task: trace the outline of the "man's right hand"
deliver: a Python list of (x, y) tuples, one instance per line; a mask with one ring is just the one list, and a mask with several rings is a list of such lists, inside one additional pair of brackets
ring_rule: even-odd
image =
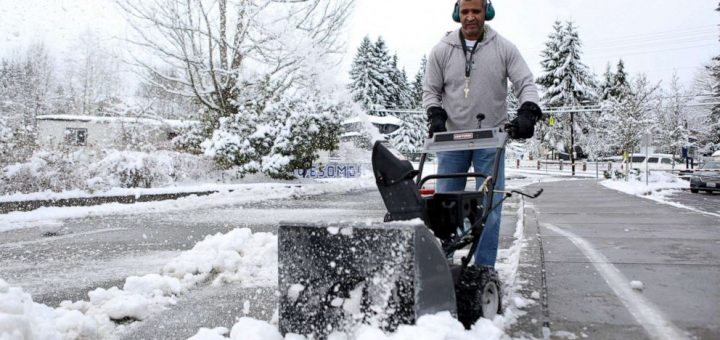
[(434, 106), (427, 109), (428, 124), (429, 136), (432, 137), (434, 133), (447, 131), (445, 124), (448, 118), (447, 113), (443, 108)]

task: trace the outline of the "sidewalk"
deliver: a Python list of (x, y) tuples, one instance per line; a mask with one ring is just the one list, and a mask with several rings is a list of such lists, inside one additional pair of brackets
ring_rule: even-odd
[(522, 292), (524, 296), (539, 296), (538, 303), (528, 308), (528, 314), (508, 333), (514, 336), (529, 335), (543, 339), (543, 330), (553, 338), (565, 338), (570, 331), (578, 338), (603, 339), (720, 339), (720, 219), (629, 195), (603, 187), (592, 180), (547, 183), (531, 186), (529, 192), (540, 186), (545, 189), (543, 195), (534, 201), (526, 200), (525, 221), (525, 238), (528, 243), (522, 256), (520, 279), (527, 281)]

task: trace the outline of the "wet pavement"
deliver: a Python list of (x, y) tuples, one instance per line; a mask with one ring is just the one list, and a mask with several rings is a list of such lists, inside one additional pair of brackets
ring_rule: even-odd
[(521, 276), (528, 280), (523, 294), (539, 293), (539, 303), (528, 310), (529, 314), (511, 330), (516, 334), (529, 334), (542, 338), (543, 326), (557, 339), (569, 332), (580, 338), (603, 339), (629, 338), (634, 339), (720, 339), (720, 218), (629, 195), (602, 187), (594, 181), (568, 181), (542, 184), (545, 189), (543, 196), (527, 205), (525, 236), (529, 241), (524, 253)]

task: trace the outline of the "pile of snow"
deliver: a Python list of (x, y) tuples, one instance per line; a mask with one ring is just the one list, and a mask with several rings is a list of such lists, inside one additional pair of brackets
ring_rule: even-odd
[(24, 292), (22, 288), (9, 286), (4, 280), (0, 279), (0, 339), (105, 339), (112, 338), (111, 333), (114, 327), (108, 318), (100, 315), (89, 316), (77, 311), (60, 308), (51, 308), (45, 305), (34, 303), (30, 294)]
[(269, 233), (252, 233), (247, 227), (207, 237), (166, 265), (161, 274), (149, 274), (141, 277), (133, 276), (127, 278), (122, 288), (112, 287), (108, 289), (98, 288), (88, 293), (89, 301), (63, 301), (57, 309), (41, 304), (33, 303), (30, 295), (17, 287), (11, 287), (0, 278), (0, 339), (52, 339), (56, 338), (71, 339), (113, 339), (114, 321), (121, 322), (144, 320), (176, 303), (177, 297), (203, 282), (212, 279), (213, 284), (232, 282), (248, 287), (277, 286), (277, 236)]
[(678, 190), (690, 187), (687, 182), (670, 173), (657, 171), (649, 173), (646, 184), (644, 173), (638, 177), (630, 177), (626, 179), (606, 180), (600, 183), (608, 188), (624, 192), (629, 194), (643, 196), (657, 196), (661, 197), (667, 194), (669, 190)]
[[(394, 333), (386, 333), (377, 328), (366, 325), (362, 325), (349, 334), (345, 333), (333, 333), (328, 336), (328, 340), (441, 340), (445, 339), (464, 340), (486, 339), (491, 340), (504, 338), (502, 317), (498, 317), (493, 321), (482, 318), (469, 330), (465, 330), (464, 326), (448, 312), (441, 312), (433, 315), (425, 315), (419, 318), (415, 325), (401, 325)], [(189, 339), (196, 340), (282, 340), (309, 340), (305, 336), (294, 334), (287, 334), (284, 338), (280, 333), (277, 327), (265, 321), (245, 317), (238, 320), (229, 332), (226, 328), (200, 329), (198, 333)]]
[[(238, 283), (245, 287), (277, 286), (277, 263), (277, 235), (269, 233), (254, 233), (247, 228), (233, 230), (226, 234), (217, 234), (213, 236), (209, 236), (194, 246), (191, 250), (184, 252), (165, 266), (163, 270), (163, 275), (181, 279), (184, 285), (192, 284), (212, 278), (214, 285), (231, 282)], [(211, 277), (215, 273), (215, 278)]]
[(238, 283), (245, 287), (277, 286), (277, 236), (269, 233), (253, 233), (247, 228), (233, 230), (227, 233), (207, 236), (203, 241), (199, 242), (190, 250), (183, 252), (164, 267), (161, 274), (150, 274), (140, 277), (132, 276), (127, 279), (122, 289), (115, 287), (108, 289), (98, 288), (88, 293), (89, 301), (62, 302), (61, 307), (71, 310), (77, 310), (87, 315), (100, 315), (116, 321), (125, 320), (144, 320), (153, 315), (176, 303), (176, 297), (203, 282), (212, 279), (213, 284)]

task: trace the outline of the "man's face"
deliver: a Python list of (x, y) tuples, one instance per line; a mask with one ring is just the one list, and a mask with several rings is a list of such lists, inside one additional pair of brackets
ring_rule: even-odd
[(482, 33), (485, 20), (485, 0), (460, 0), (460, 16), (463, 34), (467, 40), (475, 40), (479, 39)]

